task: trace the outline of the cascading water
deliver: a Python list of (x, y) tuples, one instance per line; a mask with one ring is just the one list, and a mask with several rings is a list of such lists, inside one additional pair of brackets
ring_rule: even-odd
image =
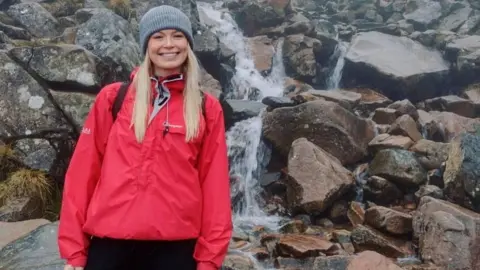
[[(241, 182), (235, 187), (239, 189), (241, 196), (236, 203), (237, 207), (234, 217), (234, 227), (246, 229), (259, 225), (274, 230), (281, 219), (277, 216), (265, 214), (260, 205), (261, 201), (259, 194), (261, 190), (258, 180), (263, 169), (261, 165), (266, 149), (261, 140), (262, 126), (262, 113), (258, 116), (238, 122), (227, 132), (227, 143), (231, 166), (230, 174)], [(235, 53), (235, 74), (232, 79), (232, 91), (229, 98), (236, 99), (248, 99), (254, 98), (250, 95), (254, 88), (260, 90), (260, 95), (252, 95), (259, 101), (266, 96), (283, 96), (285, 74), (282, 57), (282, 40), (278, 42), (270, 74), (265, 77), (255, 68), (254, 61), (245, 37), (228, 12), (221, 11), (209, 3), (197, 2), (197, 7), (208, 19), (208, 24), (219, 39)]]
[(326, 86), (328, 90), (331, 90), (338, 89), (340, 85), (340, 82), (342, 78), (343, 69), (345, 61), (345, 55), (347, 51), (348, 45), (346, 42), (339, 41), (332, 56), (333, 59), (337, 59), (334, 67), (330, 75), (327, 79)]

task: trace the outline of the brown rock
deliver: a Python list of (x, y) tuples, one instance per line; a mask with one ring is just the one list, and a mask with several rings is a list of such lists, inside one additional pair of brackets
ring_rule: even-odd
[(9, 243), (26, 235), (40, 226), (51, 222), (45, 219), (44, 219), (33, 219), (29, 220), (15, 222), (0, 222), (0, 250)]
[(367, 182), (364, 186), (364, 199), (370, 201), (380, 204), (386, 205), (394, 202), (399, 199), (403, 196), (402, 192), (396, 185), (389, 181), (381, 177), (376, 176), (372, 176), (367, 178)]
[(414, 236), (418, 238), (419, 248), (421, 254), (424, 262), (430, 262), (442, 269), (467, 269), (469, 270), (480, 269), (480, 214), (474, 212), (446, 201), (436, 199), (426, 196), (421, 199), (417, 210), (413, 216), (413, 222)]
[(303, 137), (294, 141), (289, 155), (287, 185), (287, 202), (290, 208), (300, 210), (307, 213), (320, 213), (329, 207), (332, 203), (343, 195), (354, 183), (354, 179), (352, 173), (343, 167), (337, 159)]
[(351, 232), (350, 232), (346, 230), (337, 230), (333, 231), (333, 240), (340, 244), (343, 249), (349, 254), (354, 254), (355, 250), (355, 249), (351, 241)]
[(347, 270), (403, 270), (398, 266), (390, 259), (376, 252), (372, 251), (365, 251), (360, 253), (352, 259), (348, 265)]
[(321, 237), (305, 235), (295, 234), (288, 234), (280, 237), (280, 239), (277, 245), (277, 251), (280, 256), (287, 257), (303, 258), (310, 257), (314, 257), (318, 256), (323, 253), (327, 252), (334, 247), (333, 243), (322, 238)]
[(448, 142), (452, 139), (457, 136), (461, 133), (466, 132), (475, 133), (478, 125), (480, 125), (480, 118), (473, 119), (465, 117), (449, 112), (443, 112), (431, 111), (430, 113), (436, 122), (442, 125), (444, 129), (445, 137), (446, 142)]
[(468, 117), (472, 118), (476, 116), (476, 106), (472, 100), (466, 99), (453, 95), (439, 97), (430, 99), (425, 100), (425, 108), (430, 111), (430, 110), (439, 111), (445, 111), (454, 113), (461, 116)]
[(445, 140), (443, 132), (443, 128), (440, 127), (439, 123), (437, 123), (431, 114), (423, 110), (418, 110), (418, 113), (419, 117), (417, 121), (419, 126), (420, 126), (421, 132), (424, 137), (435, 141), (443, 141)]
[(223, 267), (224, 266), (231, 269), (240, 270), (255, 270), (255, 266), (253, 262), (248, 256), (237, 254), (231, 254), (227, 255), (223, 263)]
[(441, 167), (443, 162), (445, 162), (448, 156), (450, 144), (446, 143), (436, 142), (424, 139), (421, 139), (412, 146), (409, 150), (418, 154), (419, 154), (419, 161), (425, 169), (430, 170), (437, 169)]
[(421, 133), (418, 131), (416, 123), (414, 119), (408, 115), (403, 115), (399, 117), (395, 120), (395, 121), (391, 126), (389, 132), (390, 134), (395, 135), (401, 135), (410, 137), (415, 142), (423, 138)]
[(338, 90), (310, 90), (309, 92), (315, 96), (317, 96), (329, 101), (331, 101), (337, 103), (343, 107), (349, 110), (352, 110), (359, 102), (361, 98), (361, 95), (357, 93), (349, 91), (340, 90), (336, 89)]
[(374, 127), (372, 122), (358, 117), (334, 102), (319, 100), (307, 102), (294, 107), (290, 107), (278, 108), (265, 114), (263, 127), (265, 136), (281, 154), (286, 156), (289, 151), (293, 141), (303, 137), (320, 147), (337, 158), (343, 165), (356, 163), (367, 155), (367, 147), (369, 142), (374, 138), (375, 134)]
[(285, 70), (288, 75), (309, 83), (312, 82), (317, 73), (315, 51), (320, 49), (322, 44), (319, 40), (300, 34), (296, 34), (294, 35), (287, 35), (283, 44), (283, 50), (285, 58)]
[(414, 142), (409, 137), (397, 135), (383, 134), (381, 134), (377, 136), (369, 143), (369, 151), (373, 153), (375, 153), (381, 150), (386, 149), (392, 148), (401, 149), (407, 149), (411, 147), (409, 146), (412, 146)]
[(257, 247), (247, 250), (258, 260), (264, 260), (268, 258), (269, 258), (270, 255), (268, 251), (265, 247)]
[(8, 199), (4, 205), (0, 209), (0, 221), (9, 222), (14, 222), (27, 220), (32, 219), (39, 219), (43, 218), (44, 210), (42, 206), (44, 204), (39, 203), (38, 199), (25, 197), (19, 197), (17, 198)]
[(395, 122), (395, 121), (397, 117), (397, 113), (395, 109), (387, 108), (379, 108), (377, 109), (376, 109), (372, 118), (373, 121), (378, 124), (385, 124), (389, 125)]
[(365, 220), (367, 224), (375, 228), (383, 231), (387, 233), (395, 234), (399, 235), (408, 233), (412, 231), (412, 216), (386, 207), (380, 206), (375, 206), (368, 209), (365, 213)]
[(211, 94), (215, 96), (218, 100), (222, 92), (222, 88), (218, 80), (217, 80), (211, 75), (203, 69), (202, 70), (201, 75), (200, 88), (201, 90)]
[(411, 116), (415, 122), (418, 118), (418, 113), (416, 108), (408, 99), (404, 99), (406, 100), (397, 101), (393, 103), (386, 107), (388, 108), (396, 110), (397, 117), (399, 117), (406, 114)]
[(248, 42), (250, 46), (254, 62), (255, 68), (260, 72), (264, 72), (270, 70), (272, 66), (272, 61), (274, 53), (275, 55), (275, 50), (272, 44), (272, 40), (265, 35), (260, 36), (256, 36), (251, 38), (248, 38)]
[(369, 174), (375, 176), (380, 176), (401, 186), (418, 186), (426, 182), (427, 178), (427, 173), (421, 165), (413, 153), (406, 150), (398, 149), (386, 149), (378, 152), (370, 164), (369, 170)]
[(375, 251), (388, 257), (396, 258), (409, 256), (414, 254), (411, 248), (411, 243), (404, 241), (400, 239), (393, 238), (374, 229), (367, 226), (359, 225), (352, 231), (351, 238), (357, 252), (362, 251), (370, 250)]
[(444, 191), (445, 195), (448, 200), (475, 211), (480, 212), (480, 135), (475, 135), (467, 133), (461, 135), (452, 142), (446, 163), (445, 170), (443, 175), (444, 185)]
[(332, 221), (334, 222), (341, 223), (348, 220), (347, 215), (348, 210), (349, 206), (348, 202), (344, 200), (339, 200), (341, 201), (336, 201), (331, 208), (329, 212), (329, 216)]
[(365, 211), (363, 207), (360, 203), (353, 201), (352, 201), (348, 210), (347, 215), (348, 218), (353, 226), (356, 226), (364, 223), (365, 217)]
[(352, 88), (343, 90), (358, 93), (361, 95), (360, 101), (354, 109), (359, 112), (363, 117), (367, 117), (378, 108), (386, 107), (393, 102), (390, 99), (383, 95), (371, 89), (365, 88)]

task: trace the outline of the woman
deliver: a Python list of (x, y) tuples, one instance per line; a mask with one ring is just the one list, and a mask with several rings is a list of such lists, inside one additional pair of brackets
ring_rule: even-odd
[(145, 57), (143, 63), (131, 73), (132, 83), (114, 122), (111, 114), (112, 104), (121, 83), (114, 83), (106, 86), (99, 93), (86, 120), (66, 175), (60, 220), (58, 240), (61, 256), (67, 260), (66, 269), (106, 270), (113, 269), (211, 270), (220, 268), (227, 251), (232, 231), (227, 154), (222, 108), (217, 100), (205, 92), (204, 107), (199, 86), (199, 66), (192, 50), (193, 44), (191, 23), (185, 14), (172, 6), (159, 6), (148, 11), (140, 21), (140, 45)]

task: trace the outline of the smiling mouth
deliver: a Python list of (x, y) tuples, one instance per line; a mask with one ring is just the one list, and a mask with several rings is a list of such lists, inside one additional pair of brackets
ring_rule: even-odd
[(167, 53), (159, 53), (160, 56), (174, 56), (179, 54), (179, 52), (171, 52)]

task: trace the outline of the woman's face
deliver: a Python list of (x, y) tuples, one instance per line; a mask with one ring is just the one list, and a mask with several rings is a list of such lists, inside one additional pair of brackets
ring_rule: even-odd
[(166, 76), (171, 74), (180, 72), (182, 66), (187, 59), (188, 41), (184, 34), (178, 30), (168, 29), (152, 34), (148, 42), (148, 50), (149, 57), (153, 64), (157, 76)]

